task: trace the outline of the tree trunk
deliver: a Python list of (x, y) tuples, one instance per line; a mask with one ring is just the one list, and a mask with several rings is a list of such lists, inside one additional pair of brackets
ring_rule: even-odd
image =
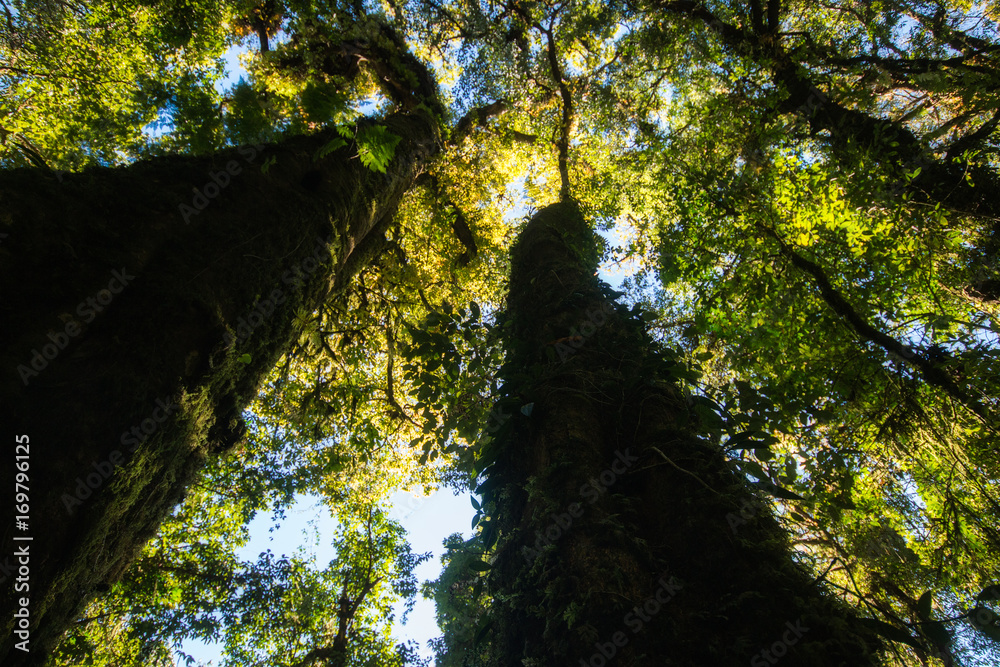
[(719, 447), (698, 438), (688, 402), (669, 375), (670, 361), (654, 352), (640, 321), (612, 301), (595, 275), (598, 253), (594, 237), (573, 202), (550, 206), (533, 217), (513, 249), (506, 329), (509, 340), (504, 393), (520, 403), (483, 456), (496, 458), (481, 489), (494, 514), (483, 537), (489, 545), (492, 531), (499, 530), (499, 545), (488, 582), (494, 611), (492, 654), (496, 665), (629, 665), (724, 666), (768, 665), (778, 658), (787, 666), (877, 665), (880, 643), (794, 559), (787, 539), (771, 514), (768, 502), (754, 493), (726, 461)]
[[(267, 373), (298, 336), (293, 320), (343, 291), (353, 274), (379, 251), (398, 201), (440, 143), (436, 122), (428, 113), (389, 116), (387, 128), (402, 138), (384, 175), (364, 168), (348, 146), (323, 156), (319, 150), (338, 135), (331, 131), (265, 146), (225, 150), (206, 158), (162, 157), (121, 169), (95, 169), (59, 177), (36, 169), (0, 173), (0, 287), (2, 291), (0, 414), (5, 432), (3, 551), (0, 555), (3, 619), (0, 623), (0, 664), (13, 665), (39, 663), (96, 588), (117, 579), (178, 500), (206, 457), (229, 450), (242, 436), (241, 413)], [(15, 461), (26, 462), (27, 507), (14, 508)], [(17, 553), (27, 548), (28, 587), (22, 588)], [(22, 606), (28, 610), (30, 639), (18, 634)], [(15, 453), (15, 435), (29, 446)]]

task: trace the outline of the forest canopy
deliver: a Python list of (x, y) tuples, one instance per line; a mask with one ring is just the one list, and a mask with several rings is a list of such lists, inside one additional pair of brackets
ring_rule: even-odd
[[(724, 515), (734, 543), (748, 539), (745, 527), (773, 514), (798, 568), (881, 642), (874, 664), (979, 666), (1000, 661), (1000, 320), (1000, 8), (993, 2), (810, 2), (351, 0), (0, 0), (0, 196), (0, 280), (49, 262), (41, 227), (31, 242), (18, 240), (25, 211), (44, 211), (47, 226), (72, 229), (86, 191), (110, 222), (99, 237), (148, 259), (165, 248), (213, 247), (241, 266), (298, 252), (267, 279), (198, 267), (197, 282), (161, 288), (171, 295), (246, 292), (246, 307), (212, 306), (189, 321), (221, 319), (210, 350), (155, 373), (209, 378), (212, 389), (181, 408), (205, 449), (164, 496), (163, 509), (119, 556), (114, 574), (78, 585), (37, 660), (56, 665), (174, 665), (186, 640), (221, 642), (224, 665), (425, 665), (415, 647), (392, 640), (393, 610), (422, 594), (434, 599), (443, 636), (434, 642), (437, 665), (504, 665), (519, 594), (502, 585), (503, 546), (514, 538), (504, 450), (534, 419), (525, 326), (513, 310), (512, 246), (540, 210), (569, 201), (600, 236), (600, 260), (625, 275), (621, 290), (574, 291), (565, 299), (606, 298), (619, 321), (646, 331), (637, 357), (673, 384), (685, 421), (755, 499)], [(389, 509), (395, 491), (472, 493), (473, 538), (449, 537), (442, 576), (421, 586), (412, 571), (429, 556), (414, 553)], [(338, 524), (329, 565), (266, 553), (250, 563), (237, 557), (255, 515), (281, 515), (303, 494), (321, 497)], [(2, 361), (12, 388), (37, 392), (64, 376), (28, 364), (35, 339), (11, 337)], [(591, 335), (582, 324), (545, 342), (553, 369), (584, 348)], [(215, 216), (252, 234), (287, 234), (286, 246), (245, 246), (213, 227)], [(104, 174), (132, 174), (142, 189), (118, 200)], [(106, 269), (66, 241), (54, 262)], [(118, 217), (149, 201), (150, 229), (135, 231)], [(278, 215), (322, 220), (301, 237)], [(644, 511), (685, 514), (697, 526), (701, 504)], [(51, 296), (51, 314), (81, 298), (68, 290)], [(194, 340), (179, 318), (167, 320), (166, 336)], [(16, 298), (47, 308), (44, 286)], [(150, 346), (138, 354), (165, 359), (172, 348)], [(16, 329), (18, 300), (0, 310)], [(128, 497), (126, 480), (100, 491)], [(51, 505), (62, 513), (64, 491), (53, 487)], [(693, 664), (638, 657), (633, 664)], [(603, 319), (588, 315), (587, 327), (603, 331)], [(573, 629), (576, 606), (559, 615)], [(684, 468), (659, 451), (666, 468)]]

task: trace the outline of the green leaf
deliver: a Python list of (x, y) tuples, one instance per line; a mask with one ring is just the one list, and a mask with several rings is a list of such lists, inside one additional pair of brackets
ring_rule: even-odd
[(469, 562), (469, 568), (473, 570), (481, 572), (485, 572), (491, 570), (492, 566), (488, 563), (481, 561), (477, 560)]
[(492, 626), (493, 624), (492, 619), (486, 618), (476, 633), (473, 643), (473, 647), (478, 647), (481, 643)]
[(377, 125), (364, 128), (359, 132), (357, 139), (358, 147), (358, 155), (362, 163), (371, 170), (386, 173), (386, 167), (393, 157), (396, 146), (402, 138), (390, 132), (384, 126)]
[(769, 461), (774, 458), (774, 454), (772, 450), (766, 447), (759, 447), (754, 449), (754, 453), (757, 458), (763, 461)]
[(313, 159), (314, 161), (318, 161), (322, 159), (328, 154), (341, 148), (347, 145), (346, 141), (339, 137), (337, 137), (318, 149)]
[(331, 84), (309, 82), (302, 91), (300, 98), (302, 109), (312, 122), (325, 123), (332, 119), (337, 112), (345, 108), (347, 100), (340, 90), (338, 86)]
[(919, 616), (921, 620), (930, 620), (933, 598), (931, 591), (925, 591), (919, 599), (917, 603), (918, 616)]
[(739, 433), (731, 437), (725, 445), (727, 449), (747, 450), (760, 448), (764, 443), (756, 439), (761, 433), (755, 430), (748, 430)]
[(754, 485), (775, 497), (788, 500), (806, 500), (803, 497), (789, 490), (767, 481), (764, 481)]
[(498, 478), (490, 477), (477, 487), (475, 491), (478, 495), (483, 496), (491, 490), (493, 486), (496, 486), (499, 482)]
[(761, 481), (767, 480), (768, 476), (764, 471), (760, 464), (754, 461), (741, 461), (739, 466), (743, 472), (747, 473)]

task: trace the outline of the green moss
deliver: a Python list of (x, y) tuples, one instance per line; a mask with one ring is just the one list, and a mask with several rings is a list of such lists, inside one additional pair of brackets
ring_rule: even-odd
[[(786, 537), (768, 511), (761, 511), (735, 534), (726, 518), (747, 502), (767, 506), (734, 472), (717, 449), (698, 439), (697, 424), (676, 385), (659, 370), (663, 368), (639, 318), (606, 303), (606, 289), (594, 278), (597, 244), (575, 205), (561, 204), (544, 209), (526, 226), (513, 250), (508, 316), (511, 322), (504, 388), (511, 400), (534, 404), (530, 417), (516, 415), (491, 472), (492, 487), (483, 500), (496, 503), (495, 521), (501, 532), (488, 589), (494, 601), (493, 664), (567, 665), (590, 661), (597, 644), (609, 642), (616, 632), (624, 632), (629, 641), (615, 651), (618, 664), (683, 665), (744, 665), (782, 635), (784, 623), (804, 619), (812, 628), (783, 660), (787, 665), (875, 665), (879, 642), (855, 621), (850, 612), (814, 585), (811, 575), (795, 563)], [(662, 586), (666, 576), (680, 589), (636, 630), (627, 619)], [(561, 358), (545, 352), (557, 342), (575, 336), (572, 353)], [(600, 494), (583, 492), (592, 479), (602, 480)], [(637, 460), (622, 469), (621, 453), (627, 450)], [(569, 521), (565, 518), (574, 502), (584, 509)], [(553, 538), (537, 549), (536, 540), (549, 529)]]
[[(12, 651), (11, 617), (0, 624), (5, 631), (0, 656), (9, 665), (40, 660), (97, 585), (117, 579), (181, 496), (208, 456), (223, 454), (239, 438), (240, 414), (269, 370), (297, 339), (294, 315), (335, 297), (378, 245), (396, 202), (439, 144), (434, 128), (421, 118), (390, 117), (386, 124), (405, 133), (385, 177), (360, 167), (341, 150), (315, 163), (316, 150), (329, 136), (298, 137), (249, 155), (234, 149), (208, 158), (166, 158), (119, 170), (94, 170), (65, 177), (63, 184), (31, 170), (0, 173), (0, 206), (10, 234), (1, 247), (12, 261), (0, 267), (11, 325), (0, 332), (0, 352), (7, 368), (16, 368), (77, 303), (107, 285), (109, 270), (125, 268), (136, 277), (26, 388), (15, 373), (0, 379), (0, 414), (15, 432), (30, 434), (35, 452), (32, 461), (32, 519), (37, 553), (56, 554), (32, 563), (33, 652), (26, 657)], [(92, 466), (124, 447), (121, 434), (150, 416), (158, 401), (170, 399), (180, 406), (125, 461), (70, 515), (61, 499)], [(177, 209), (232, 160), (244, 169), (187, 225)], [(260, 298), (280, 288), (284, 299), (242, 339), (233, 337)], [(319, 263), (297, 283), (289, 282), (289, 272), (315, 259)], [(267, 156), (276, 156), (278, 166), (264, 174), (257, 168)], [(319, 169), (322, 178), (303, 187), (304, 175)], [(327, 250), (321, 241), (336, 239)]]

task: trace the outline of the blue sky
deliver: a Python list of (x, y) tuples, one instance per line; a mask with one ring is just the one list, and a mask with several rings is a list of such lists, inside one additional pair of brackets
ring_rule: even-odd
[[(455, 495), (447, 488), (427, 497), (419, 497), (403, 492), (394, 495), (392, 516), (406, 528), (413, 552), (433, 552), (433, 557), (419, 566), (415, 572), (419, 582), (436, 579), (441, 571), (442, 542), (450, 534), (461, 531), (467, 539), (472, 535), (471, 522), (475, 513), (468, 494)], [(301, 495), (276, 530), (270, 513), (260, 514), (250, 524), (251, 541), (236, 554), (244, 561), (254, 561), (260, 553), (269, 550), (277, 554), (289, 555), (301, 548), (316, 557), (315, 562), (322, 567), (336, 555), (330, 545), (337, 523), (318, 499)], [(399, 612), (392, 632), (397, 642), (418, 640), (424, 656), (433, 656), (426, 642), (440, 634), (435, 621), (434, 603), (419, 596), (405, 626), (398, 622)], [(194, 657), (200, 664), (221, 664), (221, 646), (191, 641), (183, 643), (183, 650)]]

